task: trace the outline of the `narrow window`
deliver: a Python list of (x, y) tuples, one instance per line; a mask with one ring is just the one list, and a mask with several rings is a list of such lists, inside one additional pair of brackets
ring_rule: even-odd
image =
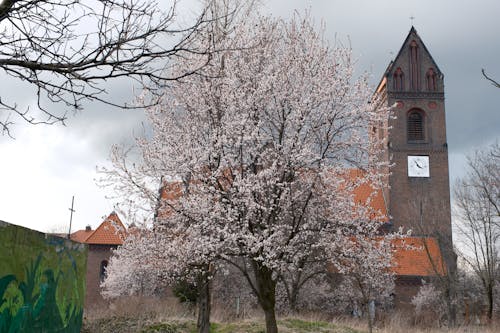
[(430, 91), (436, 91), (436, 75), (433, 68), (429, 68), (426, 75), (427, 83), (427, 90)]
[(393, 78), (393, 89), (396, 91), (403, 91), (404, 89), (404, 74), (400, 67), (399, 67), (395, 70)]
[(409, 112), (407, 120), (407, 135), (408, 141), (420, 141), (424, 140), (424, 117), (422, 112), (415, 110)]
[(103, 282), (106, 277), (106, 270), (108, 263), (108, 261), (107, 260), (103, 260), (100, 264), (100, 268), (99, 273), (100, 281)]
[(419, 54), (418, 49), (419, 51), (418, 45), (414, 39), (410, 44), (410, 89), (415, 91), (419, 90)]

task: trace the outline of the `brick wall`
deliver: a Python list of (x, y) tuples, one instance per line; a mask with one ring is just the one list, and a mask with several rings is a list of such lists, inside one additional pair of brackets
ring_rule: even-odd
[(86, 278), (87, 282), (87, 290), (85, 300), (85, 309), (88, 310), (107, 304), (107, 303), (100, 294), (101, 272), (101, 263), (106, 260), (108, 263), (113, 251), (117, 246), (111, 245), (102, 245), (90, 244), (88, 253)]

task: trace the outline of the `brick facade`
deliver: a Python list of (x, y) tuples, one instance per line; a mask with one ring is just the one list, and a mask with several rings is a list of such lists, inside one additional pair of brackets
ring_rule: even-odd
[(105, 270), (114, 249), (121, 245), (128, 234), (126, 229), (116, 213), (112, 212), (94, 231), (89, 226), (84, 230), (77, 231), (71, 234), (71, 239), (81, 243), (88, 244), (87, 270), (86, 275), (86, 285), (85, 308), (86, 311), (95, 309), (107, 303), (100, 294), (101, 289), (100, 286), (105, 274)]
[[(412, 28), (399, 53), (386, 72), (386, 81), (385, 92), (387, 96), (387, 106), (397, 105), (393, 110), (394, 118), (389, 120), (390, 129), (388, 135), (388, 154), (390, 162), (394, 164), (389, 177), (390, 192), (388, 198), (389, 212), (395, 227), (401, 226), (407, 229), (412, 229), (415, 234), (434, 235), (438, 234), (451, 240), (451, 223), (447, 143), (446, 133), (443, 76), (415, 30)], [(430, 177), (408, 177), (408, 155), (420, 155), (429, 156)], [(423, 116), (423, 140), (413, 141), (408, 140), (408, 113), (412, 110), (419, 110)], [(410, 84), (411, 58), (410, 50), (413, 42), (417, 49), (416, 68), (418, 76), (415, 87)], [(426, 74), (431, 68), (435, 77), (435, 88), (430, 90), (426, 83)], [(397, 78), (395, 70), (401, 70), (404, 75), (404, 87), (397, 87), (394, 82)]]
[[(389, 215), (393, 228), (402, 227), (406, 230), (412, 229), (415, 243), (426, 242), (434, 247), (432, 251), (417, 250), (409, 251), (401, 250), (395, 260), (398, 262), (396, 286), (396, 302), (403, 306), (409, 306), (409, 301), (417, 292), (423, 277), (445, 274), (455, 267), (455, 257), (451, 251), (452, 239), (448, 163), (448, 151), (446, 133), (443, 75), (417, 33), (413, 26), (396, 58), (389, 66), (377, 90), (384, 96), (383, 102), (384, 106), (393, 106), (393, 118), (387, 119), (389, 132), (382, 131), (383, 126), (374, 126), (373, 136), (380, 142), (384, 142), (385, 151), (384, 156), (393, 166), (386, 181), (389, 186), (384, 186), (384, 196), (378, 195), (373, 203), (377, 205), (376, 209)], [(87, 309), (104, 302), (100, 294), (101, 264), (109, 260), (113, 249), (121, 244), (126, 233), (117, 232), (112, 226), (122, 223), (113, 212), (93, 233), (80, 231), (82, 242), (89, 244), (89, 250), (87, 266), (87, 292), (85, 302)], [(408, 173), (408, 156), (427, 156), (429, 161), (429, 177), (410, 177)], [(410, 112), (418, 112), (422, 117), (421, 139), (409, 141), (409, 123), (408, 116)], [(162, 189), (162, 198), (171, 200), (180, 197), (182, 188), (180, 183), (166, 183)], [(444, 258), (445, 267), (441, 266), (433, 273), (429, 261), (440, 262)], [(369, 186), (360, 190), (373, 191)], [(430, 259), (425, 253), (433, 253)], [(170, 214), (167, 209), (163, 214)]]
[[(456, 260), (452, 250), (452, 237), (447, 143), (446, 134), (444, 87), (443, 75), (414, 28), (412, 27), (398, 54), (388, 67), (377, 89), (383, 97), (383, 105), (392, 107), (393, 117), (387, 120), (389, 129), (385, 134), (381, 129), (373, 128), (379, 138), (385, 138), (385, 151), (384, 156), (392, 166), (387, 180), (388, 186), (385, 192), (390, 219), (394, 228), (402, 227), (406, 230), (411, 230), (414, 236), (433, 238), (438, 242), (441, 254), (444, 259), (445, 271), (455, 270)], [(397, 291), (403, 304), (415, 294), (420, 283), (418, 276), (408, 276), (412, 283), (408, 283), (404, 275), (399, 275)], [(424, 156), (429, 161), (429, 177), (417, 177), (408, 173), (408, 156)], [(416, 122), (410, 115), (412, 114), (418, 114)], [(428, 275), (437, 275), (430, 271)]]
[(86, 286), (85, 309), (87, 310), (100, 305), (106, 304), (106, 302), (100, 294), (101, 289), (100, 284), (102, 281), (102, 263), (108, 263), (114, 249), (118, 246), (112, 245), (89, 244), (87, 263)]

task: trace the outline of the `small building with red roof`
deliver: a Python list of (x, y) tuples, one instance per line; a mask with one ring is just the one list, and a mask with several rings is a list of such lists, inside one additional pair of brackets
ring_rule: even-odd
[(104, 303), (105, 302), (100, 293), (100, 283), (104, 280), (107, 266), (113, 250), (123, 243), (128, 234), (127, 230), (114, 210), (94, 231), (89, 225), (84, 230), (79, 230), (71, 234), (71, 239), (77, 242), (83, 243), (88, 245), (87, 271), (86, 278), (86, 285), (85, 308), (87, 310)]

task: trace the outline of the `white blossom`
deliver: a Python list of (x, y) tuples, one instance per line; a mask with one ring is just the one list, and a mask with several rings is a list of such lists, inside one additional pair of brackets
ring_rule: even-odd
[[(375, 158), (380, 155), (381, 142), (370, 142), (368, 132), (373, 124), (382, 124), (388, 116), (388, 109), (376, 108), (366, 74), (355, 79), (351, 50), (340, 45), (329, 46), (307, 16), (293, 18), (290, 22), (257, 15), (228, 31), (217, 41), (221, 50), (199, 75), (193, 75), (168, 85), (158, 106), (147, 110), (153, 135), (137, 140), (142, 159), (140, 164), (128, 165), (122, 150), (115, 149), (111, 158), (116, 168), (107, 172), (108, 180), (129, 197), (138, 197), (139, 205), (149, 200), (149, 207), (158, 207), (153, 233), (161, 240), (161, 251), (157, 256), (165, 271), (178, 273), (185, 270), (204, 269), (221, 261), (236, 267), (245, 276), (267, 316), (274, 316), (274, 296), (277, 280), (281, 273), (300, 269), (304, 261), (332, 261), (340, 271), (352, 274), (354, 264), (371, 271), (387, 269), (388, 261), (369, 251), (359, 254), (359, 247), (347, 245), (355, 239), (367, 249), (364, 239), (375, 235), (382, 223), (370, 206), (371, 195), (363, 204), (354, 201), (354, 189), (370, 183), (374, 192), (380, 186), (381, 172), (386, 165)], [(178, 60), (177, 69), (183, 72), (185, 68), (200, 67), (199, 58), (194, 55)], [(160, 195), (156, 186), (161, 178), (163, 190)], [(354, 255), (358, 260), (344, 266)], [(381, 236), (378, 244), (385, 242)], [(339, 246), (347, 246), (340, 252)]]

